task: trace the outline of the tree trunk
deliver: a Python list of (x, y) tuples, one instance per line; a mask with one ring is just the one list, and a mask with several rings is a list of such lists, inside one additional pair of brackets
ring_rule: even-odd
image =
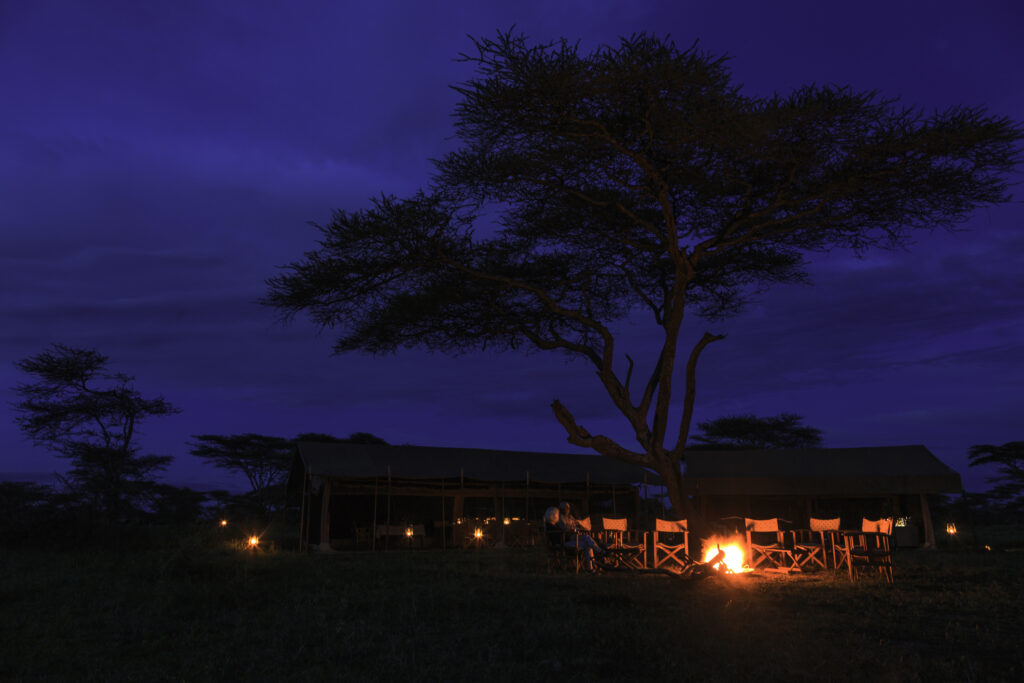
[(665, 482), (672, 507), (674, 516), (678, 519), (686, 519), (688, 528), (691, 534), (698, 540), (709, 536), (709, 531), (707, 523), (693, 505), (691, 499), (686, 494), (683, 487), (683, 475), (678, 464), (669, 466), (659, 468), (659, 473)]

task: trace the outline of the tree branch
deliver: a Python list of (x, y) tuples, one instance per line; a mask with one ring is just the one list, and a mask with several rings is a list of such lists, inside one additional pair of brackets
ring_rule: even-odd
[(568, 435), (568, 443), (587, 448), (591, 448), (599, 453), (636, 466), (653, 468), (655, 465), (650, 455), (629, 450), (618, 444), (608, 437), (601, 435), (594, 436), (576, 422), (569, 410), (556, 399), (551, 405), (553, 411), (556, 418), (564, 427)]
[(684, 411), (680, 423), (679, 437), (677, 443), (670, 451), (670, 455), (677, 463), (682, 456), (688, 436), (690, 424), (692, 417), (696, 391), (696, 368), (699, 356), (704, 349), (713, 342), (725, 339), (727, 335), (715, 335), (705, 332), (690, 353), (687, 364), (684, 397)]

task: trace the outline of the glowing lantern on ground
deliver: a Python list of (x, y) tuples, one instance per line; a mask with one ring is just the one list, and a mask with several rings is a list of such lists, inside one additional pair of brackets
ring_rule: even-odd
[(228, 523), (226, 519), (221, 519), (219, 524), (220, 524), (221, 527), (226, 527)]
[(259, 542), (259, 537), (254, 535), (249, 537), (248, 542), (249, 547), (254, 549), (258, 546)]
[(483, 536), (483, 531), (481, 527), (476, 527), (474, 530), (473, 535), (475, 539), (481, 539)]
[(511, 521), (512, 520), (508, 517), (505, 517), (503, 521), (504, 525), (510, 525)]
[(946, 530), (947, 534), (952, 536), (957, 534), (957, 528), (954, 522), (946, 522)]

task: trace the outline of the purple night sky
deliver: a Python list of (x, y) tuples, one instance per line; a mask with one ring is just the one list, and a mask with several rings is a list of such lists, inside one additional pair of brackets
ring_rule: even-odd
[[(634, 32), (669, 33), (682, 48), (698, 39), (704, 50), (731, 55), (734, 78), (749, 93), (785, 92), (815, 81), (877, 91), (931, 111), (959, 104), (988, 106), (992, 113), (1024, 121), (1024, 6), (1014, 0), (843, 3), (532, 1), (372, 2), (97, 2), (35, 0), (0, 5), (0, 302), (1, 473), (47, 473), (67, 464), (25, 440), (12, 421), (13, 385), (26, 379), (13, 364), (55, 342), (98, 349), (147, 396), (161, 394), (184, 412), (142, 425), (144, 450), (176, 456), (164, 479), (180, 485), (227, 484), (230, 479), (187, 454), (190, 434), (255, 432), (290, 437), (302, 432), (372, 432), (393, 443), (571, 452), (548, 404), (559, 397), (588, 429), (632, 441), (589, 367), (557, 355), (477, 354), (454, 358), (408, 350), (393, 356), (330, 355), (331, 339), (302, 320), (284, 327), (257, 301), (275, 270), (313, 248), (318, 234), (307, 222), (326, 222), (335, 208), (357, 209), (382, 192), (405, 195), (428, 182), (433, 159), (452, 147), (453, 84), (473, 73), (453, 58), (472, 47), (467, 35), (490, 36), (513, 25), (537, 42), (565, 36), (588, 50)], [(840, 251), (814, 260), (811, 286), (776, 287), (736, 318), (713, 326), (691, 317), (686, 340), (708, 331), (729, 334), (702, 356), (695, 421), (736, 413), (797, 413), (824, 432), (829, 447), (923, 444), (962, 475), (969, 491), (985, 490), (984, 472), (965, 466), (970, 445), (1024, 439), (1024, 205), (1015, 203), (978, 212), (960, 233), (937, 232), (904, 251), (870, 253), (862, 260)], [(625, 350), (641, 363), (653, 328), (641, 317), (620, 326)]]

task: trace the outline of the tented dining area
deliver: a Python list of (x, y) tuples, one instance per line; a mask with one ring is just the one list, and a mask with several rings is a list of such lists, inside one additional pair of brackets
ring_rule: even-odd
[(761, 451), (688, 451), (683, 483), (705, 531), (704, 538), (692, 538), (688, 521), (677, 517), (659, 494), (661, 482), (654, 473), (603, 456), (345, 443), (300, 443), (289, 479), (289, 498), (301, 505), (300, 547), (325, 552), (338, 550), (465, 549), (534, 547), (546, 544), (542, 519), (546, 509), (568, 501), (585, 529), (607, 547), (617, 548), (616, 560), (628, 555), (628, 569), (685, 571), (695, 563), (713, 562), (718, 570), (739, 573), (758, 571), (785, 574), (824, 570), (846, 572), (852, 580), (866, 565), (892, 582), (892, 553), (896, 547), (935, 547), (935, 532), (927, 497), (960, 491), (960, 477), (922, 446)]
[(637, 517), (640, 513), (641, 489), (660, 485), (659, 477), (643, 469), (597, 455), (369, 444), (302, 442), (298, 445), (288, 483), (289, 501), (300, 506), (300, 547), (326, 552), (339, 549), (364, 550), (436, 548), (440, 549), (535, 546), (542, 532), (538, 523), (545, 509), (566, 500), (586, 515), (591, 510)]
[(719, 527), (741, 532), (744, 519), (778, 518), (796, 528), (808, 529), (811, 518), (828, 519), (838, 518), (842, 529), (859, 530), (863, 519), (893, 519), (893, 539), (901, 547), (936, 547), (936, 532), (928, 498), (938, 495), (962, 493), (961, 477), (922, 445), (854, 448), (785, 449), (752, 451), (688, 451), (682, 486), (703, 519), (715, 520)]

